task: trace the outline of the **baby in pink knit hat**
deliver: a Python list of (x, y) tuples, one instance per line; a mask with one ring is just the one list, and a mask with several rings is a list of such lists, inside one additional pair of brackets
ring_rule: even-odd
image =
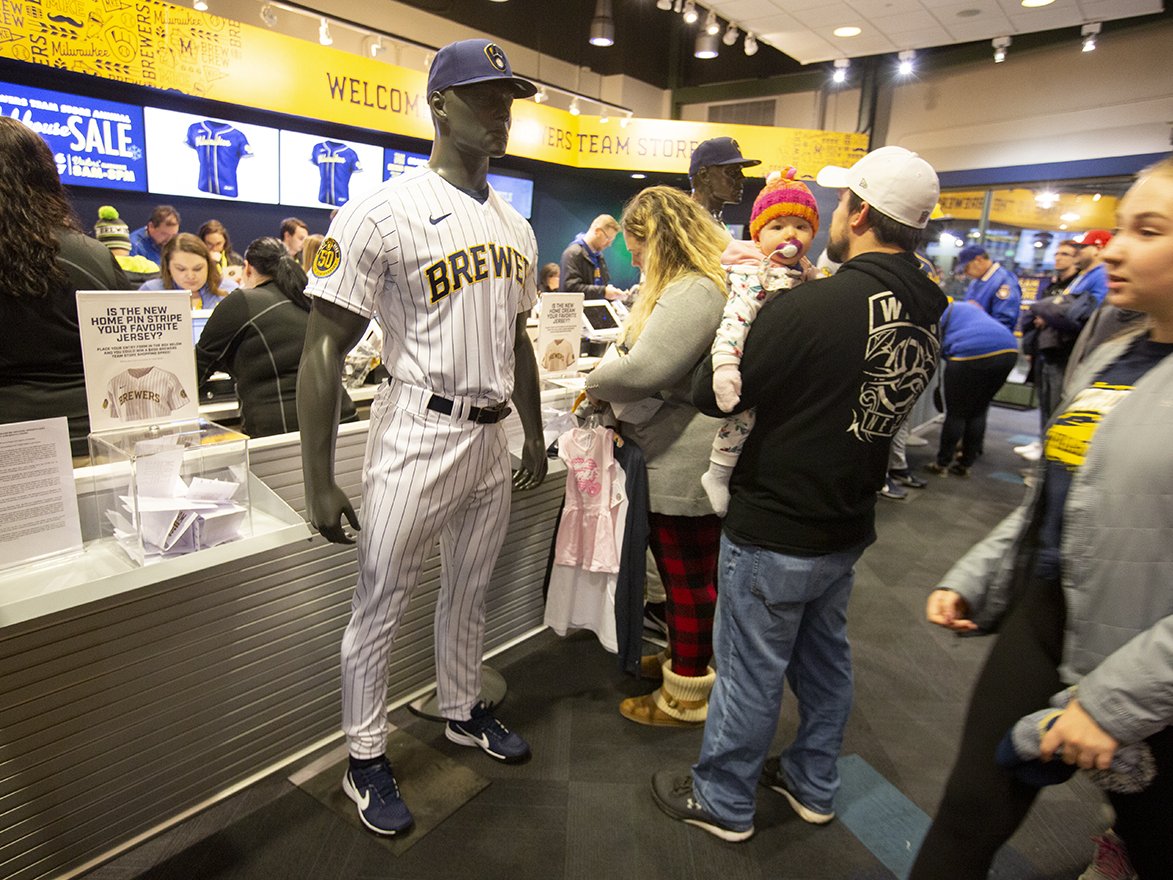
[[(749, 263), (739, 263), (729, 267), (729, 297), (711, 352), (715, 398), (722, 411), (731, 412), (739, 401), (741, 387), (740, 362), (749, 329), (762, 306), (781, 292), (819, 274), (805, 257), (819, 226), (818, 205), (806, 185), (794, 179), (797, 170), (791, 167), (786, 173), (772, 172), (753, 205), (749, 230), (762, 256)], [(756, 417), (752, 409), (726, 418), (714, 442), (709, 469), (702, 477), (702, 484), (716, 513), (724, 517), (730, 500), (729, 480)]]

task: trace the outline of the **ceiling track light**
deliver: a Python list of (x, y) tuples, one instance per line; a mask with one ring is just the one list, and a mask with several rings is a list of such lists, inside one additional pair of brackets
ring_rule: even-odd
[(578, 97), (574, 97), (571, 101), (568, 110), (571, 115), (576, 116), (580, 115), (581, 110)]
[(833, 82), (837, 84), (841, 84), (845, 82), (847, 77), (847, 72), (850, 66), (850, 60), (846, 58), (840, 58), (834, 60), (833, 64), (834, 70), (832, 78)]
[(683, 9), (683, 18), (686, 23), (691, 24), (695, 23), (699, 17), (694, 1), (695, 0), (686, 0)]
[(715, 11), (710, 10), (707, 15), (704, 28), (707, 33), (714, 36), (718, 35), (721, 30)]
[(600, 124), (605, 124), (609, 122), (610, 118), (609, 112), (606, 107), (602, 107), (600, 111), (599, 119), (598, 120)]
[(271, 28), (276, 25), (278, 18), (276, 11), (271, 4), (265, 4), (260, 11), (260, 17), (262, 21), (267, 27)]
[(698, 31), (695, 43), (694, 52), (694, 57), (707, 60), (718, 57), (719, 51), (719, 37), (703, 28)]
[(1005, 62), (1007, 51), (1012, 42), (1010, 36), (1001, 36), (993, 39), (992, 44), (994, 51), (993, 56), (995, 64)]
[(1101, 30), (1101, 24), (1097, 22), (1091, 22), (1083, 25), (1081, 29), (1082, 45), (1082, 52), (1091, 52), (1095, 50), (1096, 46), (1096, 39)]
[(535, 94), (533, 98), (534, 102), (538, 104), (544, 103), (548, 101), (548, 95), (545, 86), (541, 86)]
[(611, 0), (597, 0), (595, 13), (591, 23), (589, 41), (592, 46), (607, 47), (614, 45), (615, 39), (615, 30)]
[(746, 56), (752, 56), (756, 54), (759, 48), (755, 36), (747, 31), (744, 42), (744, 52)]
[(633, 116), (633, 112), (629, 110), (630, 111), (625, 111), (625, 115), (621, 118), (619, 123), (621, 128), (627, 128), (631, 121)]
[(673, 8), (675, 13), (680, 14), (682, 11), (682, 0), (675, 0)]
[(324, 46), (329, 46), (333, 44), (333, 39), (330, 32), (329, 20), (324, 16), (320, 18), (319, 33), (319, 43)]
[(381, 35), (370, 43), (369, 52), (371, 57), (375, 58), (385, 51), (385, 46)]
[(193, 0), (192, 6), (196, 11), (207, 12), (209, 7), (206, 0)]
[(913, 73), (916, 54), (914, 50), (904, 50), (898, 53), (898, 73), (904, 76), (908, 76)]
[(728, 25), (722, 37), (723, 44), (730, 47), (735, 44), (740, 35), (738, 28), (731, 21)]
[(664, 11), (668, 11), (672, 9), (673, 4), (673, 0), (657, 0), (656, 8)]

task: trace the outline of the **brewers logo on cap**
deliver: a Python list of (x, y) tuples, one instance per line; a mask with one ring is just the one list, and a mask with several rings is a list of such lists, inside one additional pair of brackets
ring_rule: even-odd
[(501, 72), (505, 72), (507, 67), (507, 61), (504, 52), (500, 47), (493, 43), (488, 43), (484, 48), (484, 53), (494, 68)]
[(341, 251), (338, 242), (332, 238), (327, 238), (322, 243), (314, 259), (312, 266), (312, 273), (315, 277), (324, 278), (334, 273), (341, 264)]

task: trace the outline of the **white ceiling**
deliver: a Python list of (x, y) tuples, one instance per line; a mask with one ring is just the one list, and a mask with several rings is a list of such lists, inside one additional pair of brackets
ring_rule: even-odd
[[(1162, 0), (1057, 0), (1049, 6), (1025, 9), (1019, 0), (701, 0), (701, 4), (803, 64), (963, 43), (1076, 26), (1162, 12)], [(861, 35), (849, 38), (835, 37), (832, 30), (849, 24), (861, 28)]]

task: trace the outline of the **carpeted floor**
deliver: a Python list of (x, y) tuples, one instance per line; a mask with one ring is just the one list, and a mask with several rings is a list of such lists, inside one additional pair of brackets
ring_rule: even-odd
[[(648, 779), (655, 768), (687, 765), (696, 758), (701, 731), (642, 728), (623, 719), (615, 709), (621, 698), (651, 689), (619, 673), (615, 662), (588, 633), (562, 639), (547, 632), (494, 659), (511, 688), (499, 715), (531, 741), (535, 758), (524, 766), (504, 766), (444, 740), (441, 726), (399, 710), (391, 718), (406, 734), (491, 781), (487, 787), (399, 856), (288, 781), (289, 771), (275, 775), (89, 873), (90, 879), (213, 880), (275, 878), (477, 878), (481, 880), (602, 880), (615, 877), (654, 880), (834, 880), (903, 877), (939, 795), (954, 754), (969, 688), (990, 643), (988, 639), (959, 639), (922, 621), (925, 595), (954, 560), (1016, 505), (1022, 494), (1021, 461), (1010, 450), (1038, 427), (1036, 413), (994, 409), (983, 456), (968, 479), (928, 477), (930, 485), (902, 502), (878, 501), (878, 541), (860, 561), (850, 614), (856, 677), (856, 703), (845, 741), (839, 820), (823, 828), (803, 824), (778, 796), (764, 790), (759, 797), (756, 836), (745, 844), (731, 845), (664, 817), (650, 799)], [(1078, 781), (1046, 791), (1031, 817), (999, 861), (992, 876), (1009, 880), (1073, 880), (1085, 866), (1093, 849), (1088, 837), (1105, 826), (1100, 799), (1091, 786)], [(777, 744), (785, 743), (797, 724), (789, 696), (777, 732)], [(930, 446), (908, 450), (914, 469), (931, 460), (937, 432), (929, 430)]]

